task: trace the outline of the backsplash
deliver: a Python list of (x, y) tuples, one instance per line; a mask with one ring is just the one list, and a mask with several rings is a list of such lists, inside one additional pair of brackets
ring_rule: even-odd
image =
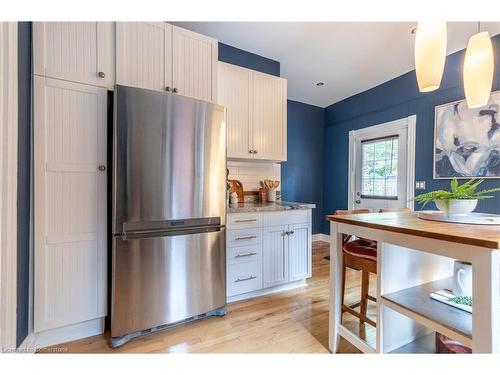
[[(244, 191), (258, 191), (261, 186), (260, 182), (266, 179), (278, 180), (281, 181), (281, 167), (279, 163), (265, 162), (253, 162), (227, 161), (227, 167), (229, 170), (229, 179), (239, 180), (243, 185)], [(278, 189), (281, 190), (281, 184)]]

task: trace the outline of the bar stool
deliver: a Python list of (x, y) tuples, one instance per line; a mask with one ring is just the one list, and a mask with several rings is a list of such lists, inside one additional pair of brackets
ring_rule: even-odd
[[(376, 303), (377, 299), (369, 294), (369, 273), (377, 274), (377, 245), (376, 241), (362, 238), (352, 239), (352, 235), (343, 234), (343, 259), (342, 282), (341, 288), (342, 292), (341, 302), (342, 306), (342, 313), (347, 312), (359, 319), (361, 323), (365, 322), (376, 328), (376, 323), (366, 316), (367, 308), (368, 299)], [(361, 298), (359, 302), (349, 305), (344, 304), (344, 299), (346, 280), (346, 267), (362, 271), (361, 292)], [(334, 213), (338, 215), (370, 213), (369, 209), (360, 209), (356, 210), (338, 210)], [(353, 310), (357, 307), (360, 307), (360, 311)]]

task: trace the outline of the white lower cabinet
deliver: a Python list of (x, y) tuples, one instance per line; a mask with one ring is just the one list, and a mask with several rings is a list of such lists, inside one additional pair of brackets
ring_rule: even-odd
[(311, 277), (311, 268), (312, 260), (311, 209), (306, 210), (248, 213), (234, 213), (228, 214), (227, 249), (227, 295), (229, 300), (242, 299), (260, 294), (265, 294), (286, 286), (291, 283)]

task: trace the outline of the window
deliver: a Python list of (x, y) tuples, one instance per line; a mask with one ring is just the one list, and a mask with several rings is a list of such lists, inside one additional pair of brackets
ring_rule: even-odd
[(368, 198), (398, 199), (398, 161), (399, 141), (398, 136), (391, 136), (361, 142), (362, 167), (361, 180), (361, 197)]

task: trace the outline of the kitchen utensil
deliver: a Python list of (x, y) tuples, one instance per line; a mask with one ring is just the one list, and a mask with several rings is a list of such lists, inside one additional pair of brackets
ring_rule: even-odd
[(228, 180), (231, 186), (231, 191), (237, 193), (239, 203), (240, 202), (244, 202), (244, 192), (242, 183), (238, 180)]

